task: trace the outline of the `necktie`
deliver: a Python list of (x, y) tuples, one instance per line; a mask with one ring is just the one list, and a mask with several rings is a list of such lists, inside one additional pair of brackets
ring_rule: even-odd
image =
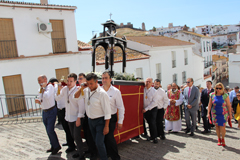
[(189, 86), (188, 97), (190, 97), (191, 88)]

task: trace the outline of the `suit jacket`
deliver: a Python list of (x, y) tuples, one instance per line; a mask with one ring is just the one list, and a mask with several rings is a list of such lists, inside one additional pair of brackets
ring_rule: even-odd
[(232, 106), (234, 113), (235, 114), (236, 114), (237, 106), (240, 102), (237, 98), (238, 97), (234, 97), (232, 102)]
[(211, 89), (209, 94), (208, 93), (208, 92), (207, 88), (206, 88), (202, 90), (201, 98), (201, 102), (203, 106), (203, 108), (206, 108), (208, 106), (209, 100), (209, 95), (210, 93), (214, 92), (214, 89), (213, 88)]
[(199, 108), (199, 93), (200, 93), (197, 87), (193, 85), (190, 93), (190, 97), (188, 97), (189, 87), (186, 87), (184, 90), (184, 101), (185, 109), (188, 109), (187, 106), (189, 104), (193, 107), (189, 110), (196, 110), (196, 112)]

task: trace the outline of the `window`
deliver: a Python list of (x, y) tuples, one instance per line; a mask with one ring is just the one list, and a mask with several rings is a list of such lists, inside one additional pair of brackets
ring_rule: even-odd
[(161, 63), (157, 63), (159, 64), (156, 64), (156, 78), (160, 80), (161, 81), (162, 81), (161, 76)]
[(204, 51), (205, 53), (205, 41), (203, 41), (203, 45)]
[(173, 74), (173, 83), (176, 83), (177, 85), (177, 74)]
[(50, 23), (52, 23), (52, 27), (53, 31), (51, 32), (52, 42), (53, 53), (65, 53), (66, 51), (65, 37), (63, 24), (63, 20), (50, 20)]
[(211, 47), (212, 45), (210, 41), (209, 46), (209, 51), (211, 51)]
[(170, 52), (172, 53), (172, 68), (175, 68), (176, 66), (176, 52), (174, 51)]
[(1, 19), (0, 17), (0, 59), (9, 58), (19, 57), (18, 56), (16, 42), (15, 36), (14, 32), (13, 21), (12, 19)]
[(57, 69), (55, 70), (56, 74), (56, 77), (59, 82), (60, 82), (60, 81), (64, 75), (65, 84), (67, 81), (67, 77), (69, 73), (69, 68), (60, 68), (62, 69)]
[(3, 77), (3, 82), (6, 96), (7, 106), (9, 114), (9, 115), (18, 113), (24, 111), (26, 111), (26, 106), (24, 92), (23, 88), (21, 75), (14, 75), (12, 76), (7, 76)]
[(209, 41), (207, 41), (206, 43), (207, 53), (209, 48), (208, 45), (209, 47)]
[(137, 68), (136, 71), (136, 78), (140, 78), (143, 79), (143, 77), (142, 68)]
[(186, 71), (183, 71), (182, 74), (182, 83), (185, 83), (186, 81)]
[(187, 65), (188, 65), (188, 55), (187, 50), (184, 50), (184, 64)]

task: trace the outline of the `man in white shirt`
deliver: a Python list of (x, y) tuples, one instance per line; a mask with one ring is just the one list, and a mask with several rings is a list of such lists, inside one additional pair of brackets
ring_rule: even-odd
[(160, 80), (158, 79), (157, 78), (154, 82), (154, 87), (156, 90), (156, 102), (158, 110), (157, 111), (156, 123), (157, 127), (157, 136), (160, 137), (161, 140), (164, 140), (165, 139), (165, 135), (163, 125), (164, 109), (166, 109), (168, 105), (168, 98), (165, 92), (161, 87), (160, 89)]
[[(76, 147), (74, 141), (74, 140), (71, 134), (68, 123), (65, 119), (65, 100), (62, 98), (61, 100), (57, 101), (57, 105), (58, 111), (57, 116), (58, 114), (58, 121), (60, 121), (64, 130), (66, 135), (66, 139), (67, 143), (62, 144), (62, 146), (68, 146), (68, 147), (65, 152), (68, 153), (74, 151)], [(55, 95), (58, 91), (58, 80), (56, 78), (52, 78), (48, 81), (53, 85), (54, 85), (55, 92), (54, 93)]]
[(181, 122), (180, 107), (181, 103), (182, 105), (183, 100), (183, 96), (180, 90), (178, 90), (177, 85), (176, 83), (172, 83), (172, 89), (170, 90), (166, 93), (168, 98), (168, 104), (167, 108), (165, 112), (165, 130), (168, 131), (178, 132), (181, 131)]
[[(111, 116), (111, 112), (110, 101), (108, 95), (104, 89), (98, 85), (97, 76), (97, 75), (93, 73), (89, 73), (86, 77), (87, 81), (87, 87), (84, 86), (76, 92), (74, 96), (76, 99), (80, 99), (85, 98), (85, 103), (86, 113), (89, 118), (89, 125), (92, 135), (97, 147), (99, 155), (101, 160), (106, 160), (108, 159), (106, 149), (104, 142), (105, 135), (109, 133), (109, 124)], [(84, 94), (84, 95), (81, 94), (82, 90), (83, 88)]]
[[(88, 117), (85, 112), (84, 118), (83, 125), (82, 129), (83, 127), (84, 133), (84, 137), (88, 146), (88, 151), (87, 149), (84, 153), (85, 156), (90, 153), (90, 159), (95, 159), (97, 156), (97, 149), (91, 133), (88, 122)], [(78, 76), (78, 81), (79, 85), (86, 83), (86, 75), (83, 73), (79, 73)]]
[(40, 75), (38, 78), (38, 82), (40, 86), (39, 93), (39, 99), (36, 99), (35, 102), (36, 103), (40, 104), (43, 111), (42, 114), (43, 123), (44, 123), (50, 142), (51, 146), (51, 148), (46, 151), (48, 152), (52, 152), (52, 154), (56, 154), (61, 148), (58, 138), (54, 129), (55, 124), (56, 120), (57, 113), (57, 109), (55, 105), (54, 92), (54, 88), (52, 84), (47, 85), (47, 77), (44, 75)]
[(67, 82), (67, 86), (66, 86), (62, 88), (59, 85), (59, 89), (61, 89), (60, 95), (58, 92), (55, 96), (56, 101), (58, 101), (62, 99), (64, 99), (66, 108), (65, 119), (68, 123), (72, 136), (74, 139), (77, 145), (77, 148), (78, 154), (73, 155), (73, 158), (80, 156), (80, 159), (85, 159), (83, 155), (83, 145), (81, 135), (81, 130), (83, 121), (84, 113), (85, 115), (84, 99), (83, 99), (76, 101), (73, 96), (78, 89), (76, 85), (77, 77), (77, 75), (73, 73), (72, 73), (68, 75)]
[(144, 117), (149, 125), (150, 135), (151, 135), (150, 140), (153, 140), (154, 143), (158, 143), (157, 136), (157, 128), (156, 124), (157, 110), (157, 106), (156, 101), (157, 103), (156, 94), (157, 96), (156, 91), (152, 86), (153, 82), (152, 78), (147, 78), (145, 82), (144, 95), (144, 107), (142, 111), (144, 113)]
[[(119, 131), (122, 127), (124, 118), (125, 109), (124, 107), (122, 98), (121, 93), (117, 88), (111, 85), (111, 81), (112, 81), (110, 72), (106, 71), (102, 73), (102, 80), (103, 88), (107, 93), (109, 97), (110, 101), (111, 111), (111, 117), (109, 125), (109, 132), (106, 136), (105, 134), (105, 143), (108, 155), (110, 156), (112, 160), (120, 160), (120, 156), (119, 156), (116, 142), (114, 136), (114, 131), (116, 127), (116, 122), (117, 124), (117, 128)], [(118, 110), (118, 114), (117, 116), (117, 112)]]

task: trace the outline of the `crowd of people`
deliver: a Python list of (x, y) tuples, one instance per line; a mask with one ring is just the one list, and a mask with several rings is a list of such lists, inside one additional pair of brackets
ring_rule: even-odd
[[(81, 73), (78, 75), (72, 73), (68, 75), (66, 86), (63, 86), (56, 78), (52, 78), (48, 81), (46, 76), (42, 75), (38, 77), (38, 82), (40, 86), (39, 91), (39, 97), (34, 101), (41, 105), (43, 112), (42, 117), (50, 142), (51, 148), (46, 151), (56, 155), (61, 148), (57, 135), (54, 129), (57, 115), (58, 119), (61, 123), (66, 134), (66, 143), (62, 146), (68, 146), (67, 153), (77, 150), (77, 153), (73, 155), (73, 158), (85, 159), (86, 155), (89, 154), (91, 159), (95, 159), (98, 157), (102, 160), (107, 160), (109, 157), (114, 160), (120, 159), (114, 135), (114, 129), (121, 130), (123, 125), (125, 109), (120, 90), (111, 85), (111, 73), (107, 71), (102, 73), (102, 87), (98, 83), (98, 78), (96, 74), (92, 73), (87, 74)], [(154, 80), (150, 78), (145, 79), (144, 100), (142, 112), (144, 117), (143, 122), (144, 132), (140, 137), (154, 143), (158, 143), (159, 140), (166, 140), (165, 131), (176, 133), (182, 130), (182, 121), (184, 112), (186, 124), (185, 133), (193, 136), (202, 118), (204, 130), (201, 132), (204, 134), (210, 133), (212, 128), (215, 127), (218, 139), (217, 145), (225, 146), (225, 129), (227, 122), (231, 123), (233, 113), (236, 123), (240, 124), (240, 96), (239, 87), (235, 87), (235, 89), (231, 91), (224, 87), (222, 83), (217, 83), (213, 89), (211, 81), (206, 81), (206, 89), (195, 86), (193, 78), (188, 78), (185, 85), (180, 87), (175, 83), (169, 84), (166, 91), (162, 89), (161, 83), (159, 79)], [(84, 136), (89, 150), (84, 151), (81, 134), (82, 129), (84, 132)], [(149, 133), (148, 135), (146, 124), (149, 126)]]

